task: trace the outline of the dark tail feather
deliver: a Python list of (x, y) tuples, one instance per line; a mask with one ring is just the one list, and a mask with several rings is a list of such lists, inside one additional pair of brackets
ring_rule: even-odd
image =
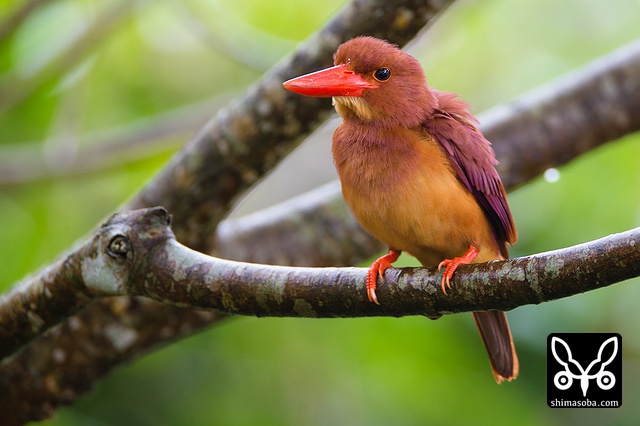
[(501, 311), (488, 311), (484, 312), (472, 312), (472, 314), (488, 353), (494, 378), (498, 384), (505, 380), (510, 381), (516, 378), (519, 372), (519, 365), (513, 341), (505, 313)]

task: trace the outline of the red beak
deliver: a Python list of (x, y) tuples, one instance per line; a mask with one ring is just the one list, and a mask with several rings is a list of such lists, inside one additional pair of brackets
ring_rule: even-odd
[(342, 64), (336, 66), (298, 77), (284, 82), (283, 85), (286, 89), (298, 94), (314, 97), (350, 96), (361, 97), (364, 90), (380, 87), (367, 81), (359, 75), (348, 69), (346, 65)]

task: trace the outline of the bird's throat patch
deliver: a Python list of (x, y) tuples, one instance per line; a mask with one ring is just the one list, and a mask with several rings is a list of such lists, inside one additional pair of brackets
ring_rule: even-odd
[(367, 101), (360, 97), (346, 96), (341, 96), (337, 97), (333, 97), (333, 102), (334, 106), (340, 115), (344, 117), (345, 113), (344, 108), (348, 109), (359, 118), (364, 121), (370, 121), (378, 118), (379, 114), (371, 107)]

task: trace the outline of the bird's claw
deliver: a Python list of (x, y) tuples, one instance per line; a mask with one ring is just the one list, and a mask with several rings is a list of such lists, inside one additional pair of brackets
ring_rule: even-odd
[(444, 294), (447, 295), (446, 288), (451, 289), (451, 285), (450, 281), (454, 273), (458, 267), (463, 264), (470, 264), (473, 259), (476, 258), (479, 252), (475, 246), (471, 245), (465, 254), (461, 257), (455, 257), (452, 259), (446, 259), (439, 263), (438, 268), (438, 272), (444, 265), (445, 269), (442, 279), (441, 283), (441, 287)]
[(379, 261), (375, 261), (370, 267), (367, 274), (366, 281), (366, 285), (368, 300), (371, 302), (378, 304), (378, 303), (375, 291), (377, 283), (377, 277), (379, 274), (382, 278), (382, 274), (385, 268), (381, 265)]
[(451, 290), (451, 285), (450, 281), (452, 277), (455, 270), (460, 263), (461, 258), (455, 258), (453, 259), (446, 259), (441, 262), (438, 266), (438, 272), (444, 265), (445, 269), (441, 283), (441, 287), (444, 294), (447, 295), (447, 288)]
[(376, 295), (377, 281), (378, 276), (382, 279), (386, 270), (392, 266), (390, 262), (383, 256), (379, 259), (372, 263), (372, 264), (369, 268), (366, 279), (366, 286), (368, 299), (369, 301), (379, 305)]
[(369, 288), (368, 286), (367, 290), (367, 294), (368, 298), (369, 301), (379, 305), (379, 303), (376, 296), (375, 289), (376, 288)]
[(374, 261), (368, 270), (366, 278), (366, 286), (368, 299), (369, 301), (379, 305), (375, 291), (377, 287), (377, 281), (378, 275), (382, 280), (384, 277), (384, 272), (388, 269), (392, 267), (392, 263), (398, 259), (400, 252), (395, 250), (390, 250), (387, 254)]

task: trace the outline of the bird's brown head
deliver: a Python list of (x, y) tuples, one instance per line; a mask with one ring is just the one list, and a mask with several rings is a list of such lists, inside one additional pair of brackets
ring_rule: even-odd
[(333, 67), (289, 80), (283, 84), (286, 89), (302, 95), (317, 97), (333, 97), (336, 110), (345, 119), (357, 119), (384, 127), (392, 127), (400, 125), (407, 127), (417, 126), (438, 104), (427, 84), (422, 67), (417, 60), (388, 42), (371, 37), (358, 37), (341, 44), (335, 54)]

